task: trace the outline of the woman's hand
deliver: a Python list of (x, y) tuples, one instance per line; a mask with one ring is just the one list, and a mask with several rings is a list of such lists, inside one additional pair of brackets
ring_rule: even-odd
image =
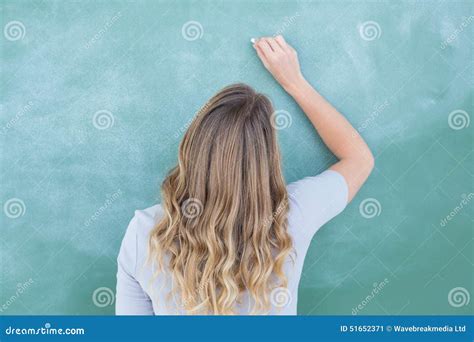
[(253, 46), (256, 50), (258, 55), (265, 67), (285, 90), (290, 93), (304, 83), (305, 81), (300, 69), (297, 53), (284, 39), (281, 35), (274, 37), (263, 37), (256, 40)]

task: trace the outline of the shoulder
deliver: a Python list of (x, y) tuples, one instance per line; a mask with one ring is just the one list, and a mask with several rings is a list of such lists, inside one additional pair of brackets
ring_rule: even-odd
[(145, 238), (147, 239), (149, 234), (159, 220), (160, 220), (164, 213), (161, 205), (158, 204), (151, 207), (144, 209), (135, 211), (134, 216), (130, 222), (128, 229), (134, 232), (138, 240)]
[(344, 207), (347, 204), (348, 190), (347, 184), (343, 176), (336, 171), (331, 170), (327, 170), (317, 175), (305, 178), (289, 184), (287, 188), (290, 203), (294, 204), (298, 204), (298, 202), (313, 201), (317, 200), (325, 202), (332, 199), (338, 199)]
[(160, 204), (141, 210), (136, 210), (133, 217), (130, 222), (123, 238), (120, 253), (121, 255), (130, 256), (125, 259), (133, 259), (135, 263), (145, 258), (147, 254), (149, 234), (164, 213)]
[(307, 177), (292, 183), (287, 186), (290, 208), (289, 219), (291, 228), (295, 230), (295, 234), (300, 235), (305, 239), (311, 238), (319, 228), (343, 210), (346, 206), (348, 202), (348, 186), (343, 176), (338, 172), (331, 170), (327, 170), (313, 177)]
[(316, 192), (323, 193), (337, 189), (343, 192), (347, 191), (347, 186), (346, 182), (344, 178), (339, 172), (332, 170), (327, 170), (315, 176), (307, 177), (291, 183), (287, 185), (287, 189), (290, 197), (292, 199), (298, 198), (298, 196), (304, 194), (308, 189), (312, 193)]

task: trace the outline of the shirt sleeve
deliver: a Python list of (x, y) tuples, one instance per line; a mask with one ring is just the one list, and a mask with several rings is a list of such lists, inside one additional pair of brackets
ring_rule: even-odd
[(319, 228), (343, 211), (347, 204), (348, 200), (348, 186), (343, 176), (338, 172), (331, 170), (327, 170), (316, 176), (304, 178), (288, 185), (288, 190), (290, 205), (290, 209), (294, 221), (290, 223), (293, 227), (296, 234), (310, 240)]
[(137, 221), (135, 216), (131, 221), (128, 227), (122, 242), (119, 254), (117, 259), (118, 269), (117, 274), (116, 305), (115, 310), (117, 315), (154, 315), (152, 303), (149, 297), (144, 291), (135, 277), (137, 260), (137, 235), (136, 230)]

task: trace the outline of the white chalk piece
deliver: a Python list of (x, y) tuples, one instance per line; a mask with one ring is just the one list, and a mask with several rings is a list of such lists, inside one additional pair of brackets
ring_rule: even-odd
[(253, 45), (256, 41), (256, 39), (255, 38), (251, 38), (250, 40)]

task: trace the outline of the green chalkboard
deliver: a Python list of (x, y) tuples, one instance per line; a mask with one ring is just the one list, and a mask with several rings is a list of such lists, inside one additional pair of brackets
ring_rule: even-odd
[(299, 52), (304, 73), (314, 86), (345, 114), (366, 139), (376, 157), (376, 167), (370, 179), (345, 212), (325, 226), (314, 238), (307, 257), (299, 291), (298, 313), (303, 314), (463, 314), (473, 312), (473, 182), (472, 125), (469, 120), (473, 114), (473, 45), (474, 11), (472, 1), (150, 1), (1, 1), (1, 142), (1, 255), (0, 314), (113, 314), (116, 258), (123, 234), (135, 209), (142, 209), (159, 202), (159, 186), (169, 168), (175, 164), (178, 144), (190, 120), (206, 99), (222, 87), (235, 82), (245, 82), (270, 96), (276, 109), (289, 113), (290, 121), (278, 132), (287, 183), (322, 171), (336, 160), (322, 143), (299, 108), (263, 68), (248, 40), (253, 37), (282, 33)]

